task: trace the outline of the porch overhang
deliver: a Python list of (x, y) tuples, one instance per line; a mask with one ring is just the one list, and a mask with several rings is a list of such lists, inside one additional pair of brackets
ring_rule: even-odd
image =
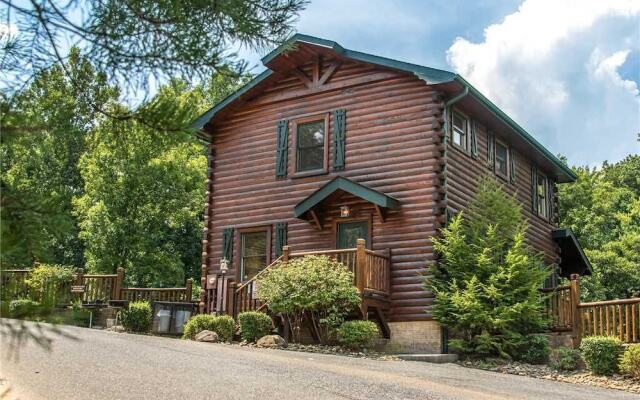
[(570, 228), (562, 228), (560, 229), (555, 229), (552, 233), (553, 240), (559, 245), (561, 252), (561, 258), (560, 267), (562, 276), (568, 278), (573, 274), (584, 275), (591, 275), (592, 271), (591, 265), (575, 235)]
[(360, 198), (374, 205), (379, 216), (384, 220), (384, 214), (387, 209), (396, 209), (400, 206), (400, 202), (396, 199), (390, 196), (366, 186), (353, 181), (344, 177), (338, 176), (321, 187), (299, 203), (294, 208), (294, 217), (313, 222), (317, 225), (320, 225), (320, 206), (327, 200), (334, 197), (338, 192), (344, 192)]

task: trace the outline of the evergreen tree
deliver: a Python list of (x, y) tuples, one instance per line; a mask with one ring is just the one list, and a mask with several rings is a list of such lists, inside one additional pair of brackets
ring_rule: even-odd
[(509, 358), (514, 355), (527, 334), (541, 331), (546, 322), (543, 317), (542, 302), (539, 291), (548, 273), (540, 257), (532, 252), (525, 243), (527, 225), (522, 215), (520, 204), (515, 197), (507, 195), (496, 181), (485, 176), (479, 181), (477, 194), (471, 204), (468, 213), (460, 213), (453, 217), (438, 237), (433, 238), (434, 247), (441, 257), (440, 262), (432, 267), (432, 275), (426, 279), (426, 286), (434, 291), (435, 300), (432, 312), (435, 319), (449, 329), (452, 336), (449, 345), (464, 354), (479, 356), (496, 355)]

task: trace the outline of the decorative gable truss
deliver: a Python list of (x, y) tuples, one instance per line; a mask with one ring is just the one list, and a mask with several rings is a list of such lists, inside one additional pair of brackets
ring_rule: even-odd
[(292, 71), (295, 76), (309, 89), (315, 89), (325, 84), (330, 79), (340, 66), (341, 62), (337, 60), (331, 61), (324, 65), (322, 57), (317, 57), (312, 64), (311, 75), (310, 77), (301, 67), (294, 67)]

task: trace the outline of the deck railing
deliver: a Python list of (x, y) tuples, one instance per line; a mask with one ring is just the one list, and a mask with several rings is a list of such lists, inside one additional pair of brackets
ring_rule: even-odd
[(546, 312), (551, 324), (551, 330), (559, 332), (566, 331), (571, 331), (573, 320), (573, 309), (571, 301), (571, 285), (566, 285), (553, 288), (541, 289), (542, 292), (549, 296), (545, 299), (546, 305)]
[[(275, 266), (280, 262), (285, 262), (290, 259), (313, 255), (322, 255), (327, 256), (341, 263), (354, 273), (354, 284), (363, 296), (389, 297), (390, 293), (390, 259), (389, 255), (379, 253), (366, 249), (364, 239), (359, 239), (356, 248), (296, 252), (292, 252), (290, 246), (283, 246), (283, 255), (277, 259), (250, 280), (241, 284), (234, 290), (227, 289), (229, 293), (234, 295), (231, 301), (233, 308), (232, 314), (235, 316), (242, 312), (249, 311), (264, 310), (266, 305), (259, 295), (259, 287), (257, 280), (261, 275)], [(216, 310), (219, 314), (225, 312), (218, 307)], [(223, 300), (217, 303), (227, 304), (227, 302)], [(217, 290), (225, 290), (223, 287)]]
[[(118, 300), (133, 301), (138, 300), (184, 302), (191, 302), (192, 288), (192, 279), (187, 280), (185, 287), (177, 288), (123, 288), (125, 273), (124, 268), (118, 268), (116, 274), (84, 274), (82, 268), (76, 272), (72, 281), (64, 284), (59, 284), (54, 288), (48, 288), (46, 292), (55, 293), (56, 305), (67, 305), (76, 300), (80, 300), (84, 303), (106, 303), (112, 300)], [(4, 293), (8, 298), (24, 298), (30, 295), (26, 282), (31, 270), (3, 270), (1, 274), (2, 278), (1, 282)]]
[(640, 343), (640, 298), (631, 298), (628, 299), (582, 303), (578, 306), (583, 335), (606, 335), (619, 337), (621, 341), (629, 343)]

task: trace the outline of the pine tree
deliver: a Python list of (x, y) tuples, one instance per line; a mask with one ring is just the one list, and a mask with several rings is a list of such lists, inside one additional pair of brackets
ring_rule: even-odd
[(538, 292), (548, 274), (548, 269), (540, 258), (524, 243), (527, 224), (522, 214), (521, 206), (515, 197), (507, 194), (496, 181), (488, 177), (480, 178), (477, 194), (466, 213), (458, 213), (442, 231), (441, 236), (433, 238), (434, 247), (441, 257), (440, 262), (432, 267), (432, 276), (427, 279), (426, 283), (436, 296), (432, 312), (436, 320), (448, 328), (451, 334), (450, 346), (466, 355), (511, 357), (516, 352), (525, 335), (541, 331), (546, 324), (542, 310), (542, 300)]

